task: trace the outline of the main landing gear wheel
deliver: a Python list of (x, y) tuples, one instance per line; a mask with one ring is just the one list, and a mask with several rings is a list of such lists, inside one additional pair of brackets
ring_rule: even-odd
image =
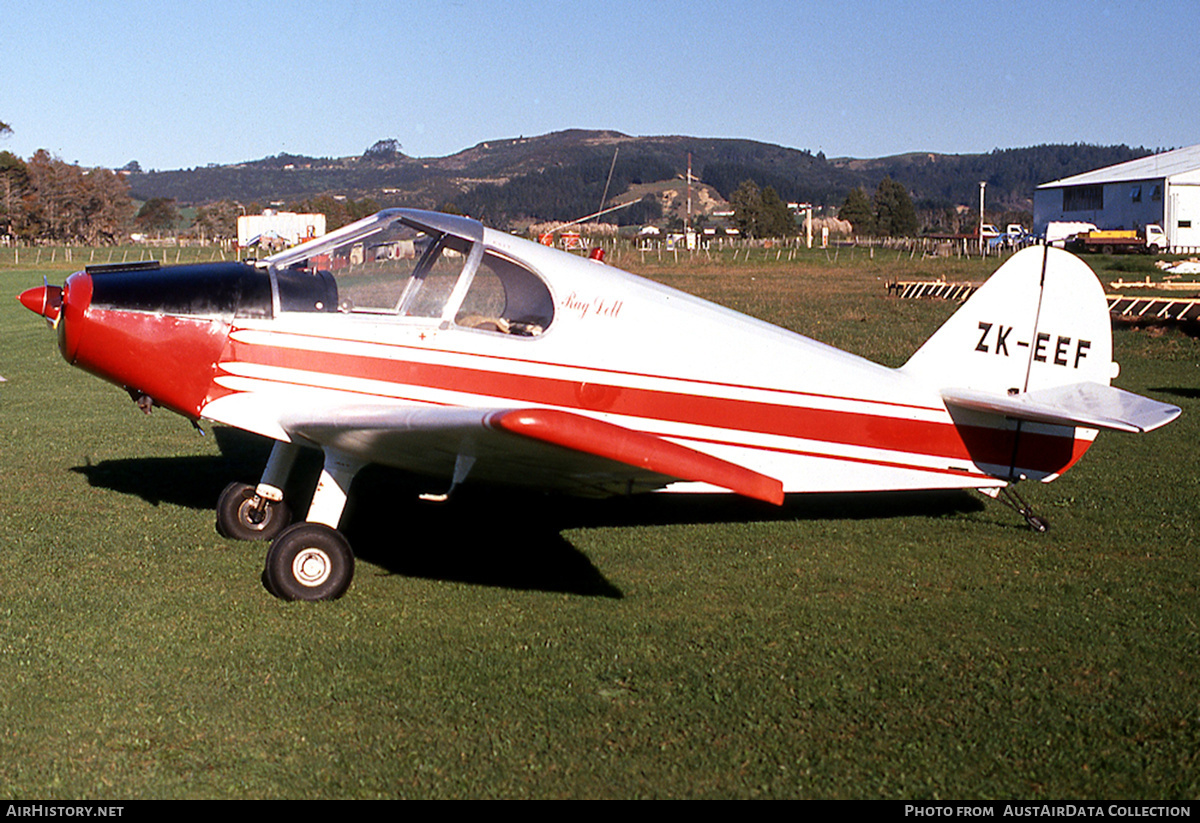
[(341, 596), (349, 587), (354, 573), (354, 557), (348, 542), (339, 532), (322, 524), (305, 522), (295, 524), (283, 530), (272, 543), (267, 555), (263, 578), (264, 583), (270, 592), (283, 600), (332, 600)]
[(217, 517), (216, 526), (218, 533), (225, 537), (240, 540), (271, 540), (283, 530), (291, 521), (290, 509), (284, 501), (272, 502), (257, 496), (254, 485), (235, 482), (226, 487), (218, 499), (216, 510)]

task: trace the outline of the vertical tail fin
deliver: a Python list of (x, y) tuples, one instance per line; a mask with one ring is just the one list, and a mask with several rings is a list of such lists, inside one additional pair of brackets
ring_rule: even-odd
[(1048, 247), (1034, 247), (1013, 255), (904, 365), (901, 370), (935, 388), (952, 411), (966, 409), (989, 416), (997, 426), (1000, 420), (1021, 421), (1058, 427), (1143, 432), (1165, 425), (1180, 414), (1179, 408), (1109, 386), (1119, 369), (1112, 359), (1111, 322), (1103, 290), (1091, 269), (1072, 254)]
[(1111, 322), (1103, 288), (1089, 267), (1073, 255), (1044, 245), (1017, 252), (902, 366), (902, 371), (940, 390), (955, 389), (1013, 396), (1071, 384), (1092, 383), (1108, 386), (1118, 370), (1112, 360)]

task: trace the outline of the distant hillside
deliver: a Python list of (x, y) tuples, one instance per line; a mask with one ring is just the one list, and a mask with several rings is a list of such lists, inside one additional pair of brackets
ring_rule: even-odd
[[(915, 153), (877, 159), (827, 158), (821, 154), (753, 141), (676, 136), (632, 137), (612, 131), (569, 130), (540, 136), (489, 141), (444, 158), (416, 158), (400, 154), (329, 159), (284, 154), (238, 165), (132, 173), (129, 178), (135, 198), (169, 197), (186, 206), (230, 199), (244, 204), (297, 203), (321, 194), (372, 199), (382, 206), (399, 205), (428, 208), (455, 208), (497, 226), (523, 220), (565, 220), (585, 215), (598, 209), (611, 170), (607, 203), (615, 203), (622, 194), (658, 182), (676, 180), (685, 174), (690, 153), (694, 177), (725, 199), (746, 179), (775, 189), (785, 200), (837, 206), (856, 185), (870, 193), (888, 175), (908, 188), (918, 209), (934, 210), (977, 203), (979, 181), (986, 180), (989, 209), (1031, 210), (1034, 187), (1040, 183), (1149, 154), (1149, 150), (1124, 146), (1050, 145), (994, 151), (976, 156)], [(625, 218), (638, 214), (635, 206)]]

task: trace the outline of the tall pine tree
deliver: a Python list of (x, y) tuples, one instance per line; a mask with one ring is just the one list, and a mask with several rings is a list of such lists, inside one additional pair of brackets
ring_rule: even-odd
[(852, 223), (854, 233), (858, 235), (871, 235), (874, 230), (874, 209), (871, 202), (860, 187), (856, 187), (849, 192), (838, 212), (838, 218)]
[(880, 183), (874, 195), (875, 217), (875, 232), (881, 235), (897, 237), (914, 236), (919, 225), (910, 196), (904, 186), (886, 176)]

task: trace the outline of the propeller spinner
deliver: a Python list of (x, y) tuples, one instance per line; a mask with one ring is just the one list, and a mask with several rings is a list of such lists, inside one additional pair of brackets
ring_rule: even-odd
[(40, 315), (53, 325), (59, 318), (62, 305), (62, 287), (52, 286), (44, 281), (44, 286), (31, 288), (23, 292), (18, 296), (18, 300), (28, 309)]

